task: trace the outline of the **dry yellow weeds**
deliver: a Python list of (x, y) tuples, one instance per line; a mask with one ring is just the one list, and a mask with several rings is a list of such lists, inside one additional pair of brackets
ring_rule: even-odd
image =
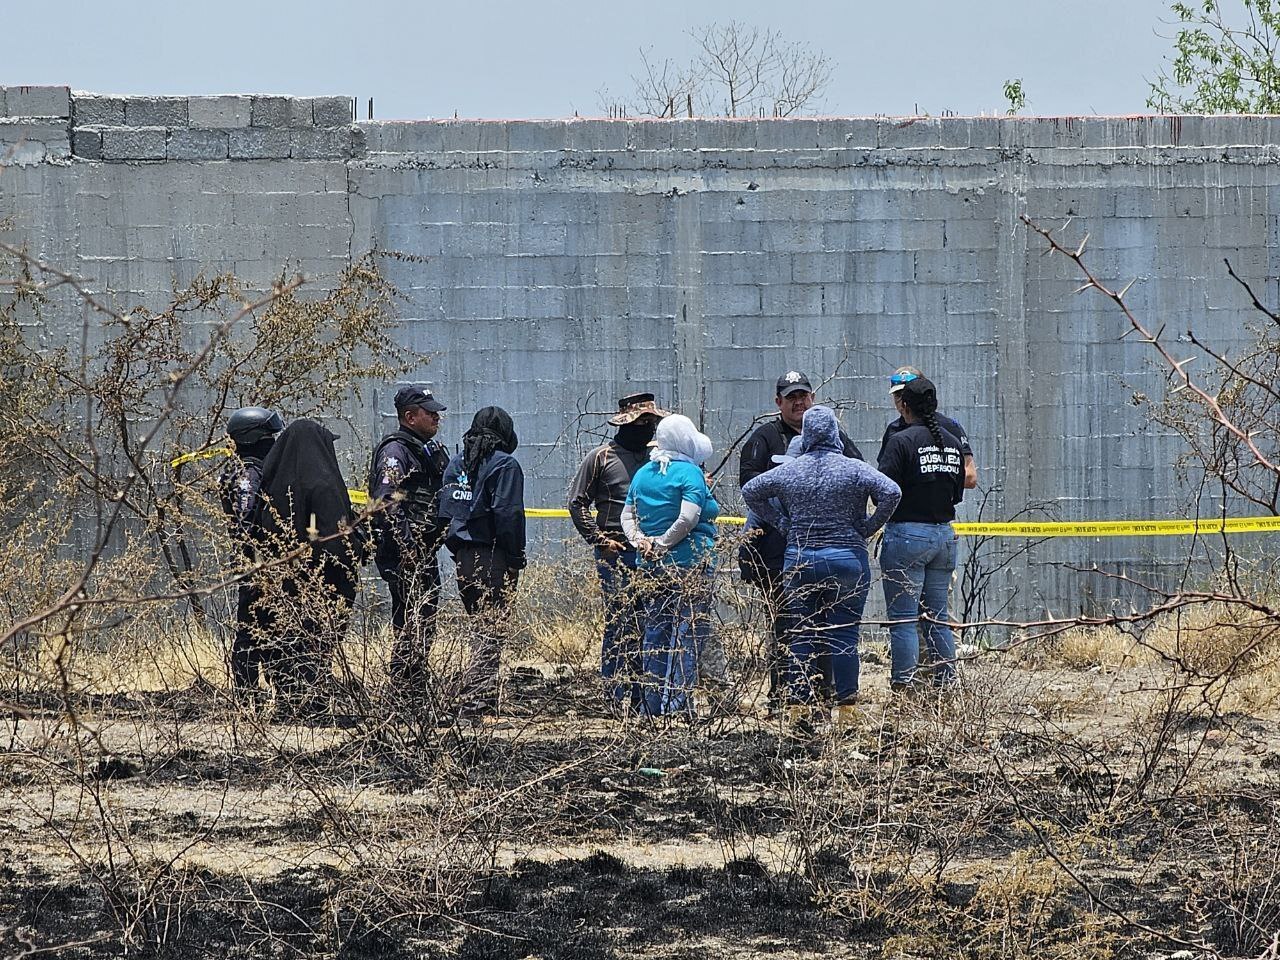
[(1137, 667), (1165, 667), (1185, 673), (1200, 681), (1213, 679), (1223, 695), (1222, 709), (1260, 714), (1280, 706), (1280, 626), (1261, 615), (1242, 608), (1205, 603), (1164, 616), (1141, 631), (1129, 632), (1114, 626), (1078, 628), (1065, 633), (1036, 652), (1051, 661), (1076, 670), (1100, 667), (1111, 672)]

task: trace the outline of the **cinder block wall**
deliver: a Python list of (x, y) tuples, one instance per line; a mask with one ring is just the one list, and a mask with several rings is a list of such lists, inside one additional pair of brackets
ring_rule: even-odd
[[(501, 403), (516, 417), (532, 504), (557, 505), (598, 417), (621, 392), (651, 386), (668, 405), (701, 420), (721, 451), (771, 406), (773, 379), (792, 367), (829, 381), (822, 393), (845, 403), (844, 424), (871, 458), (890, 410), (884, 385), (893, 366), (913, 362), (939, 383), (944, 409), (969, 427), (988, 497), (984, 519), (1008, 518), (1032, 505), (1064, 520), (1182, 516), (1190, 495), (1176, 479), (1177, 445), (1152, 426), (1134, 394), (1160, 397), (1165, 378), (1142, 343), (1120, 340), (1124, 319), (1100, 298), (1074, 295), (1076, 275), (1018, 223), (1022, 212), (1047, 223), (1075, 217), (1070, 236), (1090, 233), (1089, 259), (1103, 279), (1132, 286), (1132, 308), (1171, 332), (1194, 326), (1227, 350), (1239, 340), (1249, 306), (1222, 259), (1276, 302), (1280, 119), (1256, 117), (470, 121), (353, 124), (351, 99), (250, 96), (145, 98), (69, 93), (65, 88), (11, 87), (0, 90), (0, 215), (15, 219), (7, 237), (129, 299), (159, 302), (198, 271), (231, 270), (264, 288), (287, 264), (323, 282), (353, 257), (374, 248), (417, 255), (385, 266), (404, 296), (405, 338), (437, 356), (421, 373), (451, 405), (445, 435), (455, 442), (479, 405)], [(1002, 577), (988, 613), (1016, 594), (1012, 610), (1070, 612), (1116, 591), (1056, 565), (1088, 562), (1137, 575), (1176, 576), (1186, 540), (1058, 541), (1040, 546)], [(357, 417), (372, 434), (388, 421), (390, 384)], [(734, 463), (721, 490), (730, 507), (737, 506)], [(566, 537), (567, 527), (546, 527), (544, 536)], [(962, 514), (975, 519), (978, 496)]]

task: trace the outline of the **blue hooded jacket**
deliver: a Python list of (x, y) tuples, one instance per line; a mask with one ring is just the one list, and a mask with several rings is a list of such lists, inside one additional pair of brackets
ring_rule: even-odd
[(492, 545), (506, 552), (510, 565), (518, 569), (526, 565), (526, 527), (524, 509), (523, 472), (518, 460), (499, 449), (485, 459), (475, 477), (467, 475), (464, 453), (455, 454), (446, 469), (439, 497), (439, 514), (448, 524), (445, 544), (455, 554), (462, 544)]

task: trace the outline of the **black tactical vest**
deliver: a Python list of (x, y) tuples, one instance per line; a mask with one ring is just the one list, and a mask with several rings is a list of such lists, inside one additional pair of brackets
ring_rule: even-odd
[[(262, 458), (231, 454), (218, 479), (219, 495), (221, 506), (228, 519), (236, 523), (246, 520), (252, 509), (244, 510), (246, 498), (251, 504), (257, 498), (264, 462)], [(247, 476), (250, 481), (248, 490), (241, 490), (240, 481)]]
[(436, 527), (438, 514), (438, 496), (449, 457), (442, 444), (430, 440), (426, 450), (421, 438), (406, 430), (399, 429), (383, 437), (373, 451), (368, 481), (368, 490), (371, 495), (377, 482), (377, 471), (380, 454), (391, 441), (400, 441), (414, 459), (407, 467), (407, 474), (398, 487), (405, 497), (402, 508), (404, 515), (414, 530), (429, 531)]

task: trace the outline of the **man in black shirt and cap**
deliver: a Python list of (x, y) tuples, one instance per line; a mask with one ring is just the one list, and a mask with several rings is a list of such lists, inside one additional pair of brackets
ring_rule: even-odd
[(389, 589), (395, 638), (389, 666), (392, 682), (402, 692), (421, 691), (426, 680), (429, 650), (436, 631), (440, 591), (439, 551), (445, 530), (439, 518), (438, 497), (449, 458), (446, 448), (436, 439), (445, 405), (433, 397), (429, 387), (414, 385), (399, 389), (394, 398), (398, 427), (380, 440), (372, 455), (369, 488), (371, 502), (383, 507), (375, 517), (376, 565)]
[(568, 509), (578, 533), (593, 547), (605, 605), (605, 617), (601, 657), (601, 673), (605, 695), (610, 704), (625, 706), (634, 702), (637, 692), (631, 679), (639, 675), (640, 638), (642, 627), (639, 598), (630, 581), (636, 567), (637, 557), (622, 531), (621, 516), (632, 477), (649, 461), (649, 447), (658, 423), (668, 412), (657, 407), (653, 393), (636, 393), (618, 400), (618, 413), (607, 422), (618, 429), (612, 440), (591, 450), (582, 463), (568, 491)]
[[(258, 504), (264, 462), (284, 424), (277, 413), (262, 407), (247, 407), (236, 410), (228, 420), (227, 429), (234, 451), (222, 470), (218, 481), (221, 506), (227, 518), (231, 535), (248, 557), (252, 555), (252, 519)], [(248, 578), (238, 586), (235, 635), (230, 656), (230, 670), (233, 687), (237, 690), (251, 690), (258, 687), (264, 659), (261, 617), (255, 607), (260, 593)]]
[[(769, 703), (771, 711), (777, 708), (782, 697), (781, 668), (786, 650), (785, 619), (782, 615), (783, 599), (783, 565), (787, 539), (782, 532), (763, 522), (751, 528), (738, 554), (743, 581), (758, 584), (767, 602), (773, 646), (770, 652)], [(750, 480), (778, 465), (774, 457), (785, 457), (790, 440), (801, 433), (804, 414), (815, 403), (813, 387), (805, 374), (792, 370), (779, 377), (776, 383), (775, 401), (779, 414), (758, 426), (743, 446), (740, 456), (739, 487), (745, 486)], [(845, 456), (854, 459), (864, 459), (857, 447), (842, 430), (840, 436)]]

